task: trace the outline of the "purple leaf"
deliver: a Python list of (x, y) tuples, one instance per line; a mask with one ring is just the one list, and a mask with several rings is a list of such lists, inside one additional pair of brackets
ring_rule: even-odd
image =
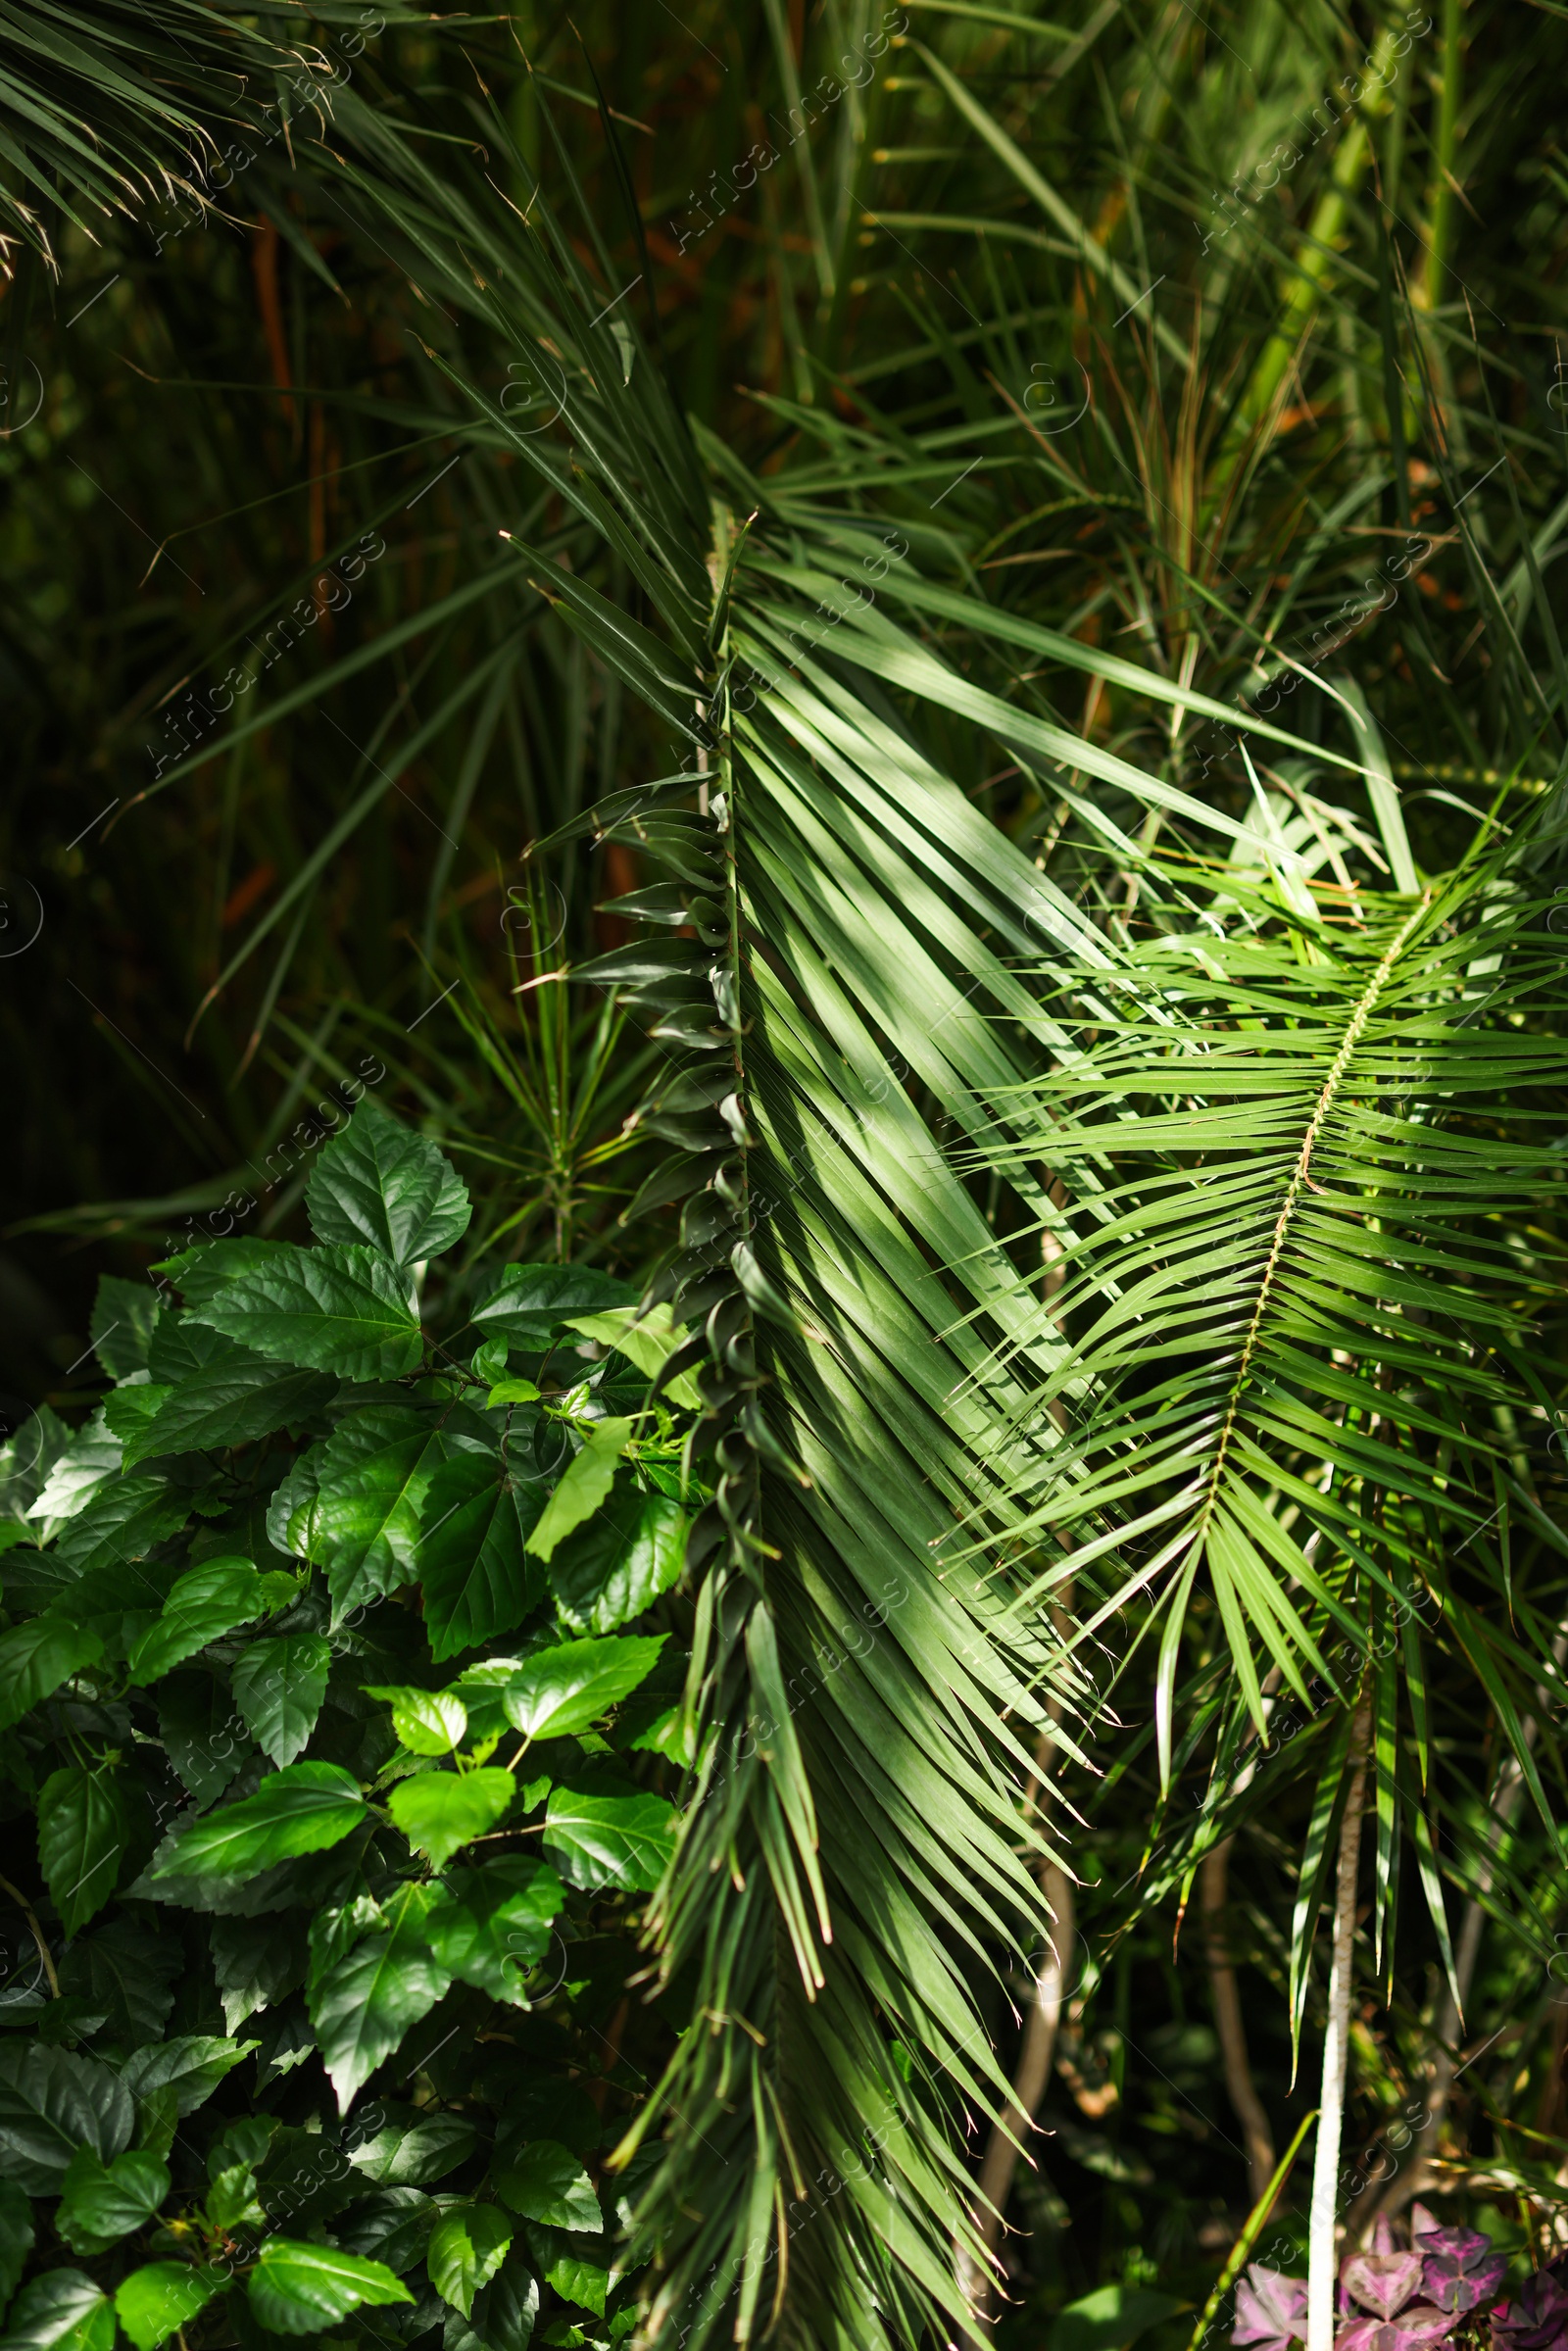
[(1335, 2336), (1336, 2351), (1430, 2351), (1449, 2334), (1455, 2323), (1452, 2317), (1426, 2304), (1413, 2304), (1389, 2321), (1364, 2315), (1353, 2318), (1340, 2326)]
[(1517, 2302), (1501, 2305), (1492, 2316), (1492, 2338), (1494, 2351), (1568, 2351), (1568, 2259), (1538, 2273), (1522, 2286)]
[(1421, 2290), (1423, 2266), (1421, 2254), (1389, 2251), (1348, 2256), (1341, 2270), (1344, 2282), (1357, 2302), (1383, 2320), (1391, 2319)]
[(1292, 2338), (1305, 2339), (1306, 2328), (1307, 2282), (1303, 2279), (1289, 2277), (1260, 2263), (1253, 2263), (1238, 2284), (1232, 2341), (1234, 2345), (1255, 2346), (1257, 2351), (1288, 2351)]

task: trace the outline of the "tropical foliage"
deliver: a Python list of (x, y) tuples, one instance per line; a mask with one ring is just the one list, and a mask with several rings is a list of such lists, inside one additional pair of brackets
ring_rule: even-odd
[[(6, 1001), (26, 1112), (93, 1023), (135, 1106), (88, 1083), (65, 1125), (26, 1115), (16, 1208), (34, 1280), (71, 1281), (63, 1235), (114, 1268), (232, 1266), (217, 1341), (312, 1379), (418, 1381), (395, 1233), (314, 1221), (337, 1084), (374, 1067), (464, 1170), (476, 1218), (430, 1273), (437, 1331), (543, 1259), (642, 1300), (637, 1369), (690, 1421), (678, 1476), (697, 1515), (669, 1626), (689, 1659), (675, 1740), (637, 1785), (680, 1793), (673, 1850), (637, 1911), (649, 2091), (592, 2171), (649, 2343), (1059, 2341), (1065, 2351), (1265, 2324), (1328, 2351), (1337, 2276), (1374, 2332), (1417, 2307), (1391, 2229), (1415, 2196), (1464, 2278), (1493, 2270), (1548, 2351), (1564, 2092), (1555, 1959), (1561, 1870), (1559, 805), (1568, 680), (1559, 644), (1559, 11), (1194, 13), (766, 1), (756, 10), (427, 21), (406, 11), (160, 9), (137, 81), (113, 11), (77, 10), (47, 72), (0, 27), (33, 111), (7, 161), (21, 263), (9, 306), (10, 656), (24, 757), (14, 906), (35, 935)], [(461, 1507), (418, 1574), (429, 1659), (375, 1675), (401, 1697), (445, 1676), (439, 1581), (484, 1551)], [(43, 1312), (17, 1386), (79, 1414), (78, 1339)], [(293, 2128), (343, 2132), (327, 2079), (302, 2041)], [(291, 1358), (276, 1329), (320, 1318), (364, 1359)], [(601, 1462), (595, 1408), (544, 1396), (531, 1408)], [(335, 1253), (387, 1245), (368, 1321)], [(168, 63), (176, 33), (194, 60), (244, 57), (244, 86)], [(563, 1988), (567, 2045), (597, 1996)], [(430, 1492), (482, 1467), (459, 1442)], [(46, 1944), (71, 1933), (27, 1878)], [(405, 2304), (344, 2315), (369, 2340)], [(643, 1638), (564, 1617), (576, 1641)]]

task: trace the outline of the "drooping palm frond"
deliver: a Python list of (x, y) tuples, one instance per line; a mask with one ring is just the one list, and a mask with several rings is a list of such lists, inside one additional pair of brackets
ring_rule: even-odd
[(1070, 1365), (1032, 1399), (1060, 1437), (1022, 1501), (1030, 1528), (1063, 1556), (1044, 1579), (1099, 1588), (1084, 1633), (1129, 1611), (1142, 1647), (1157, 1650), (1151, 1692), (1162, 1786), (1211, 1739), (1208, 1816), (1161, 1857), (1160, 1886), (1291, 1774), (1266, 1756), (1273, 1710), (1298, 1704), (1328, 1740), (1302, 1871), (1292, 1957), (1295, 2017), (1346, 1764), (1346, 1704), (1365, 1687), (1375, 1710), (1380, 1947), (1391, 1907), (1396, 1815), (1408, 1822), (1440, 1938), (1447, 1946), (1428, 1821), (1430, 1651), (1446, 1649), (1496, 1719), (1547, 1827), (1552, 1816), (1533, 1753), (1536, 1691), (1559, 1687), (1560, 1535), (1542, 1509), (1527, 1455), (1529, 1429), (1555, 1423), (1558, 1375), (1535, 1329), (1561, 1272), (1542, 1228), (1562, 1189), (1562, 1151), (1549, 1136), (1568, 1069), (1559, 1030), (1560, 958), (1518, 855), (1476, 860), (1400, 898), (1169, 867), (1150, 928), (1104, 965), (1082, 965), (1054, 1005), (1069, 1041), (1050, 1078), (1030, 1087), (1031, 1123), (993, 1153), (1005, 1166), (1022, 1151), (1056, 1170), (1066, 1194), (1043, 1220), (1062, 1278), (1037, 1321), (1071, 1340)]

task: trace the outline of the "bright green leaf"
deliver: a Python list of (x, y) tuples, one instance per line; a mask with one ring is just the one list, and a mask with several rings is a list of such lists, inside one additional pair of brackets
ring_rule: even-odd
[(14, 1627), (0, 1635), (0, 1730), (8, 1729), (69, 1680), (103, 1655), (103, 1641), (96, 1632), (54, 1618), (40, 1617)]
[(402, 1266), (439, 1254), (463, 1236), (471, 1217), (467, 1192), (434, 1143), (411, 1132), (366, 1097), (359, 1104), (345, 1129), (320, 1151), (305, 1191), (312, 1228), (319, 1243), (368, 1244)]
[(268, 1777), (255, 1794), (199, 1819), (180, 1836), (170, 1852), (153, 1867), (153, 1877), (233, 1876), (257, 1872), (284, 1859), (336, 1845), (368, 1815), (357, 1782), (340, 1765), (308, 1761), (290, 1766)]
[(515, 2232), (507, 2216), (494, 2205), (464, 2205), (443, 2214), (432, 2232), (426, 2260), (427, 2273), (439, 2295), (466, 2318), (471, 2315), (475, 2293), (499, 2271)]
[(641, 1684), (656, 1662), (666, 1637), (662, 1636), (584, 1640), (544, 1649), (525, 1661), (502, 1689), (502, 1702), (510, 1723), (531, 1739), (584, 1732)]
[(434, 1869), (441, 1870), (454, 1852), (494, 1827), (511, 1806), (516, 1788), (511, 1772), (496, 1766), (464, 1773), (428, 1772), (401, 1782), (390, 1793), (387, 1804), (393, 1820), (415, 1847), (428, 1856)]
[(587, 2232), (601, 2231), (604, 2220), (587, 2172), (570, 2150), (556, 2141), (543, 2137), (512, 2155), (496, 2173), (495, 2186), (505, 2202), (525, 2219), (544, 2225)]
[(487, 1861), (480, 1867), (454, 1871), (444, 1880), (447, 1899), (431, 1910), (428, 1923), (432, 1950), (453, 1976), (500, 2001), (522, 2004), (528, 1977), (546, 1951), (564, 1896), (560, 1880), (553, 1869), (532, 1858), (510, 1854)]
[(621, 1481), (604, 1507), (558, 1547), (550, 1567), (550, 1582), (562, 1618), (577, 1632), (603, 1635), (637, 1617), (679, 1579), (684, 1563), (688, 1522), (677, 1504), (664, 1495), (645, 1494)]
[(116, 2335), (115, 2310), (98, 2286), (81, 2273), (71, 2269), (52, 2269), (31, 2279), (22, 2290), (10, 2312), (6, 2331), (0, 2338), (0, 2351), (113, 2351)]
[(154, 2351), (193, 2318), (223, 2288), (225, 2281), (213, 2272), (200, 2271), (180, 2262), (163, 2261), (144, 2266), (125, 2278), (116, 2291), (115, 2306), (120, 2324), (138, 2351)]
[(415, 2297), (385, 2266), (333, 2248), (272, 2236), (266, 2240), (248, 2281), (249, 2302), (261, 2324), (274, 2331), (294, 2335), (318, 2334), (357, 2307), (412, 2304)]
[(106, 2166), (90, 2147), (78, 2149), (66, 2171), (55, 2225), (62, 2238), (79, 2255), (92, 2257), (141, 2227), (159, 2210), (171, 2186), (168, 2167), (149, 2153), (126, 2150)]
[(391, 1703), (393, 1728), (399, 1741), (412, 1753), (427, 1756), (444, 1756), (460, 1746), (467, 1727), (467, 1712), (461, 1698), (449, 1691), (431, 1691), (404, 1686), (367, 1686), (366, 1694)]
[(398, 2048), (407, 2033), (446, 1993), (451, 1980), (430, 1949), (425, 1920), (435, 1895), (427, 1886), (406, 1885), (308, 1992), (309, 2007), (323, 2061), (344, 2112), (373, 2069)]
[(588, 1519), (609, 1494), (616, 1469), (635, 1423), (629, 1418), (607, 1419), (589, 1429), (583, 1444), (557, 1484), (544, 1510), (528, 1537), (526, 1546), (530, 1553), (549, 1562), (558, 1544)]
[(224, 1634), (296, 1598), (299, 1590), (293, 1579), (275, 1571), (263, 1575), (248, 1558), (229, 1557), (210, 1560), (180, 1576), (172, 1586), (159, 1621), (142, 1634), (131, 1650), (128, 1669), (130, 1682), (141, 1687), (156, 1681)]
[(555, 1336), (573, 1316), (635, 1303), (635, 1294), (628, 1284), (591, 1268), (558, 1265), (508, 1265), (471, 1318), (485, 1342), (498, 1337), (526, 1354), (548, 1350)]
[(673, 1852), (675, 1815), (666, 1801), (650, 1793), (615, 1795), (577, 1792), (558, 1788), (550, 1794), (544, 1846), (566, 1882), (592, 1891), (612, 1886), (624, 1890), (654, 1890)]
[(127, 2089), (140, 2101), (166, 2089), (172, 2089), (181, 2118), (199, 2109), (232, 2069), (258, 2048), (256, 2040), (241, 2041), (201, 2034), (184, 2036), (137, 2050), (125, 2063), (122, 2077)]

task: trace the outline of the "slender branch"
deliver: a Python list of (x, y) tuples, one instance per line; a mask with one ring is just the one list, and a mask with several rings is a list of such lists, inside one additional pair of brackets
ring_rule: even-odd
[(30, 1931), (54, 1998), (61, 1997), (58, 1978), (49, 1948), (34, 1911), (24, 1895), (5, 1877), (0, 1877), (0, 1891), (13, 1901), (22, 1913)]
[(1228, 2095), (1244, 2134), (1249, 2167), (1250, 2202), (1255, 2205), (1265, 2192), (1275, 2168), (1275, 2152), (1267, 2118), (1252, 2080), (1236, 1978), (1224, 1929), (1228, 1887), (1228, 1865), (1234, 1838), (1226, 1837), (1204, 1858), (1200, 1871), (1200, 1899), (1214, 2017), (1221, 2047)]
[(1353, 1963), (1353, 1943), (1370, 1721), (1370, 1701), (1364, 1696), (1357, 1704), (1348, 1752), (1351, 1774), (1340, 1837), (1321, 2097), (1310, 2208), (1306, 2351), (1332, 2351), (1334, 2327), (1337, 2192), (1343, 2127)]

